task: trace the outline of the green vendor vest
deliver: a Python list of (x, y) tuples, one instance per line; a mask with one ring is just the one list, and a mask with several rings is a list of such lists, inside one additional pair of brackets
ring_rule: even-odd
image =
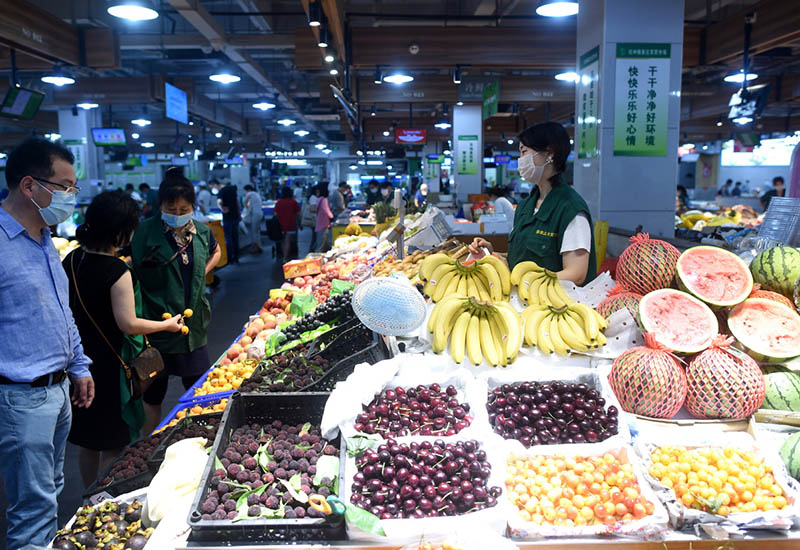
[[(585, 213), (592, 229), (592, 221), (588, 206), (580, 195), (576, 192), (561, 177), (561, 184), (552, 188), (545, 198), (538, 212), (533, 213), (540, 195), (539, 188), (535, 186), (533, 193), (521, 202), (516, 209), (513, 229), (509, 236), (508, 264), (511, 269), (518, 263), (524, 261), (532, 261), (552, 271), (559, 271), (563, 269), (561, 250), (564, 232), (569, 224), (579, 212)], [(594, 239), (592, 238), (588, 269), (584, 284), (593, 280), (596, 276), (596, 260)]]
[[(182, 314), (185, 308), (185, 295), (179, 264), (180, 256), (170, 261), (175, 252), (168, 242), (160, 216), (143, 221), (135, 233), (131, 243), (133, 270), (140, 283), (144, 319), (161, 320), (163, 313)], [(193, 316), (183, 321), (190, 330), (189, 334), (161, 332), (155, 333), (148, 337), (152, 345), (163, 353), (187, 353), (205, 345), (207, 341), (207, 332), (211, 315), (209, 303), (205, 296), (205, 266), (209, 258), (209, 242), (210, 230), (204, 223), (195, 222), (196, 233), (192, 241), (194, 263), (192, 277), (189, 309), (193, 309)]]

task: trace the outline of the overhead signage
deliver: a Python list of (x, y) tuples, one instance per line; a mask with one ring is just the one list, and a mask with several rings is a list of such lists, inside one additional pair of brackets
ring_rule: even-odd
[(114, 146), (126, 146), (126, 138), (124, 128), (92, 128), (92, 135), (94, 143), (97, 146), (109, 147)]
[(166, 117), (184, 124), (188, 124), (188, 109), (186, 92), (168, 83), (165, 83), (165, 95)]
[(445, 158), (443, 154), (428, 154), (427, 156), (427, 160), (429, 164), (441, 164), (444, 162), (444, 158)]
[(465, 76), (462, 81), (458, 86), (458, 99), (464, 101), (482, 101), (484, 88), (485, 87), (490, 84), (497, 81), (496, 78), (488, 77), (475, 77)]
[(479, 159), (482, 159), (482, 155), (479, 150), (479, 137), (476, 135), (459, 135), (457, 139), (457, 151), (458, 175), (477, 175), (479, 172)]
[(497, 164), (508, 164), (511, 160), (511, 156), (509, 155), (494, 155), (494, 163)]
[(396, 144), (413, 145), (421, 145), (426, 143), (427, 134), (427, 130), (423, 129), (396, 129)]
[(484, 120), (496, 114), (498, 110), (499, 92), (499, 81), (496, 80), (484, 86), (482, 94), (483, 108), (483, 118)]
[(667, 43), (618, 43), (616, 52), (615, 107), (614, 130), (614, 156), (666, 156), (667, 148), (667, 134), (671, 45)]
[(599, 102), (599, 45), (580, 56), (579, 67), (579, 79), (577, 86), (578, 107), (577, 126), (577, 148), (578, 158), (592, 158), (598, 156), (597, 146)]

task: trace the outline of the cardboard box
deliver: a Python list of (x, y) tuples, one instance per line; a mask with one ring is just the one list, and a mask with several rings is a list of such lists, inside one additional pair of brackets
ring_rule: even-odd
[(309, 258), (301, 260), (296, 260), (285, 263), (283, 266), (284, 275), (286, 279), (292, 279), (296, 277), (319, 274), (321, 270), (322, 261), (321, 258)]

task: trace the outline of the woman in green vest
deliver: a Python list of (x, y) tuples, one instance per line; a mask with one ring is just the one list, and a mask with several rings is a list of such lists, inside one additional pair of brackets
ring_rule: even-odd
[[(569, 136), (563, 126), (554, 122), (546, 122), (529, 127), (518, 135), (520, 154), (518, 165), (521, 178), (536, 186), (530, 196), (520, 202), (515, 213), (513, 228), (508, 238), (508, 263), (511, 270), (519, 262), (530, 260), (558, 274), (559, 279), (571, 281), (578, 285), (582, 285), (594, 279), (596, 275), (595, 249), (590, 211), (584, 199), (567, 184), (562, 176), (571, 147)], [(478, 254), (481, 248), (492, 250), (490, 243), (483, 238), (475, 238), (469, 249), (474, 254)]]
[(192, 217), (196, 203), (194, 187), (184, 176), (180, 168), (173, 167), (168, 169), (158, 191), (160, 215), (144, 220), (135, 233), (131, 243), (133, 268), (141, 285), (144, 317), (151, 319), (161, 319), (164, 314), (178, 315), (192, 309), (191, 316), (183, 316), (189, 334), (155, 334), (150, 339), (151, 344), (160, 351), (164, 360), (165, 370), (143, 395), (146, 417), (145, 434), (153, 430), (161, 418), (161, 405), (166, 394), (170, 375), (181, 377), (184, 388), (188, 389), (210, 366), (207, 344), (207, 333), (210, 320), (210, 305), (205, 296), (205, 275), (216, 266), (222, 253), (210, 230), (205, 224), (193, 222)]

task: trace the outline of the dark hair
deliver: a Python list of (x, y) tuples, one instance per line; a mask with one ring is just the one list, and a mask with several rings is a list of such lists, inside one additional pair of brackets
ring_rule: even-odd
[(339, 188), (345, 187), (349, 187), (349, 186), (345, 181), (341, 181), (338, 185)]
[(784, 178), (781, 176), (775, 176), (772, 181), (774, 186), (778, 181), (780, 181), (781, 184), (785, 184)]
[(368, 186), (372, 186), (374, 184), (376, 186), (378, 186), (379, 185), (377, 180), (373, 179), (368, 182)]
[(293, 192), (291, 188), (287, 186), (285, 186), (281, 188), (281, 198), (292, 198), (293, 196)]
[(103, 251), (111, 247), (121, 247), (125, 245), (132, 234), (138, 226), (140, 213), (139, 207), (136, 201), (122, 191), (117, 190), (103, 192), (94, 197), (86, 211), (84, 223), (77, 228), (76, 237), (80, 244), (92, 250)]
[(129, 183), (127, 185), (126, 183), (125, 189), (126, 191), (129, 190), (133, 191), (134, 189), (134, 188), (133, 184)]
[(687, 189), (682, 185), (677, 185), (677, 191), (682, 192), (685, 194), (687, 194)]
[(552, 155), (552, 163), (556, 173), (550, 179), (552, 185), (557, 186), (560, 181), (559, 175), (565, 171), (567, 158), (570, 152), (571, 148), (569, 135), (561, 124), (554, 122), (545, 122), (528, 127), (518, 135), (518, 141), (525, 146), (538, 152), (549, 151)]
[(40, 138), (33, 137), (25, 140), (12, 151), (8, 157), (5, 171), (8, 190), (14, 190), (19, 186), (22, 179), (27, 176), (33, 176), (43, 179), (50, 179), (54, 176), (53, 164), (54, 160), (61, 159), (73, 165), (75, 156), (63, 145)]
[(733, 180), (731, 179), (727, 179), (725, 183), (725, 185), (728, 185), (733, 183)]
[(329, 182), (325, 181), (318, 183), (317, 187), (319, 194), (320, 197), (326, 197), (326, 199), (329, 195)]
[(739, 182), (738, 180), (735, 184), (735, 186), (740, 186), (741, 184), (740, 180)]
[(150, 188), (149, 184), (145, 183), (141, 183), (139, 186), (139, 190), (142, 191), (146, 190), (145, 189), (149, 190)]
[(491, 188), (487, 191), (489, 195), (497, 196), (498, 198), (506, 195), (506, 189), (503, 187), (493, 187), (495, 188)]
[(381, 187), (384, 188), (389, 187), (387, 188), (392, 188), (392, 186), (391, 182), (387, 181), (385, 181), (381, 183)]
[(243, 187), (243, 189), (246, 191), (250, 191), (254, 190), (254, 187), (252, 185), (248, 184)]
[(173, 203), (180, 199), (184, 199), (192, 205), (196, 205), (196, 196), (194, 187), (190, 181), (185, 177), (181, 168), (173, 166), (167, 169), (163, 180), (159, 188), (159, 205)]

